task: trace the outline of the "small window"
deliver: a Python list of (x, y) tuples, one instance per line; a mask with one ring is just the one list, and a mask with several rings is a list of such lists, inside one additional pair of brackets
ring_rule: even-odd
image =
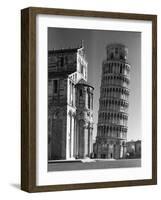
[(81, 72), (83, 75), (84, 71), (84, 67), (85, 66), (81, 65)]
[(118, 48), (115, 48), (115, 54), (118, 54)]
[(124, 58), (123, 54), (120, 54), (120, 59), (124, 59)]
[(112, 53), (111, 52), (110, 58), (113, 59), (114, 58), (114, 54)]
[(92, 93), (91, 100), (91, 109), (93, 109), (93, 95)]
[(54, 86), (53, 90), (54, 88), (54, 93), (57, 93), (58, 91), (58, 80), (54, 80), (53, 83), (53, 88)]
[(88, 107), (90, 110), (90, 103), (91, 101), (90, 96), (90, 92), (88, 92)]
[(60, 60), (61, 67), (65, 66), (64, 65), (64, 58), (62, 56)]
[(68, 56), (66, 56), (65, 58), (65, 62), (67, 65), (68, 61)]
[(122, 73), (122, 64), (120, 67), (120, 73)]
[(83, 95), (82, 89), (80, 89), (79, 94), (80, 97), (84, 96)]

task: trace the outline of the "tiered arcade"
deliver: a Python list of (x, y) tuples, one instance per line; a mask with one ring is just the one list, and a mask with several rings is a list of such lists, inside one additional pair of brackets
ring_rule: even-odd
[(126, 153), (126, 142), (127, 134), (128, 126), (127, 128), (128, 116), (128, 108), (129, 104), (128, 100), (129, 94), (129, 78), (130, 66), (127, 60), (127, 56), (128, 50), (124, 45), (120, 44), (112, 44), (107, 46), (107, 59), (103, 62), (102, 67), (102, 76), (100, 94), (99, 107), (98, 118), (97, 133), (96, 142), (94, 146), (94, 153), (97, 158), (113, 158), (117, 159), (125, 157)]

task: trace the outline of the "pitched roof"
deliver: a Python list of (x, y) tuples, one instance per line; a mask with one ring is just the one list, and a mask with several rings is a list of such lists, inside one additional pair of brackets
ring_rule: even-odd
[(83, 85), (91, 87), (94, 89), (94, 87), (88, 82), (83, 79), (79, 80), (79, 82), (75, 85)]
[(75, 48), (71, 48), (61, 49), (57, 49), (49, 50), (48, 52), (49, 54), (58, 53), (66, 53), (73, 52), (73, 53), (78, 51), (78, 50), (82, 48), (83, 47), (77, 47)]

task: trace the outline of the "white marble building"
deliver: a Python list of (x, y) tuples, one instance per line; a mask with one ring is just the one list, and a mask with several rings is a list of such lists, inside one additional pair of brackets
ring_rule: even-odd
[(126, 143), (128, 127), (128, 112), (129, 100), (128, 102), (129, 94), (129, 83), (130, 79), (129, 75), (131, 66), (127, 61), (127, 57), (128, 51), (127, 47), (121, 44), (112, 44), (107, 46), (106, 50), (107, 56), (102, 65), (102, 74), (100, 94), (99, 105), (98, 118), (97, 133), (96, 142), (94, 145), (94, 149), (95, 157), (100, 158), (111, 158), (117, 159), (126, 157)]
[(93, 150), (93, 111), (93, 92), (94, 88), (87, 82), (88, 73), (87, 75), (88, 68), (88, 64), (85, 58), (83, 43), (80, 47), (76, 48), (62, 49), (56, 50), (52, 50), (48, 52), (48, 160), (72, 159), (85, 158), (90, 156)]

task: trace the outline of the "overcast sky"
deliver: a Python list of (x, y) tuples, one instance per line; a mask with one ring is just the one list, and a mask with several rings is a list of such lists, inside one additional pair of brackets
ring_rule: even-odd
[(57, 28), (48, 28), (48, 50), (55, 49), (72, 47), (76, 47), (80, 45), (82, 39), (84, 43), (86, 58), (88, 62), (88, 81), (93, 85), (94, 89), (94, 137), (97, 133), (97, 125), (99, 105), (100, 90), (101, 82), (102, 62), (106, 57), (106, 46), (111, 43), (122, 43), (128, 47), (128, 61), (131, 65), (130, 78), (130, 83), (129, 112), (128, 128), (127, 139), (130, 140), (134, 140), (141, 139), (141, 33), (135, 32), (112, 31), (102, 30), (91, 30), (79, 29)]

